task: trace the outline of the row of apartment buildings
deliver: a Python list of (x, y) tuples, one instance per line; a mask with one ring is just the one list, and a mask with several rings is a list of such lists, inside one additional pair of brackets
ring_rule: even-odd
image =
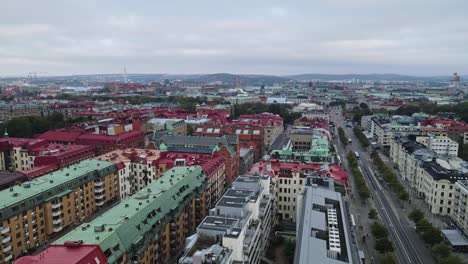
[[(63, 230), (82, 221), (86, 217), (98, 212), (105, 205), (112, 201), (125, 200), (151, 185), (172, 169), (176, 169), (182, 166), (200, 167), (206, 180), (204, 192), (206, 196), (204, 204), (206, 208), (212, 207), (224, 193), (225, 183), (225, 168), (223, 159), (216, 154), (210, 155), (171, 153), (167, 151), (140, 149), (125, 149), (116, 151), (71, 165), (37, 178), (22, 183), (0, 192), (0, 196), (4, 197), (0, 216), (4, 219), (2, 230), (9, 237), (4, 237), (4, 252), (13, 252), (8, 255), (4, 255), (5, 263), (45, 243), (51, 238), (63, 233)], [(11, 244), (9, 239), (14, 236), (15, 238)], [(18, 220), (25, 225), (17, 225)], [(33, 229), (25, 231), (27, 226)], [(32, 210), (27, 206), (31, 203)], [(35, 215), (41, 216), (38, 220)], [(10, 235), (11, 229), (15, 231)], [(44, 208), (50, 208), (47, 212)]]
[(413, 190), (415, 195), (424, 199), (433, 214), (450, 215), (453, 207), (453, 200), (454, 186), (457, 181), (468, 179), (468, 162), (464, 161), (456, 156), (447, 155), (447, 153), (441, 154), (436, 151), (429, 148), (415, 138), (410, 138), (406, 137), (400, 138), (393, 138), (390, 150), (391, 160), (397, 164), (401, 178), (406, 181), (409, 187)]
[(412, 135), (426, 135), (433, 139), (427, 141), (427, 145), (433, 145), (434, 149), (441, 147), (440, 151), (450, 151), (445, 149), (452, 147), (447, 145), (464, 144), (468, 144), (468, 124), (463, 122), (450, 119), (429, 117), (423, 114), (414, 114), (411, 116), (394, 116), (390, 117), (386, 115), (379, 115), (363, 116), (361, 120), (361, 127), (368, 138), (372, 139), (379, 146), (389, 148), (393, 137), (395, 136), (402, 137)]

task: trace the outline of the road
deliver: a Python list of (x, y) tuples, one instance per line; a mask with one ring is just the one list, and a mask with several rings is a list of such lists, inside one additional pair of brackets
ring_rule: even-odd
[[(400, 263), (421, 264), (434, 263), (429, 251), (424, 245), (416, 233), (412, 225), (399, 205), (396, 205), (394, 196), (376, 176), (373, 167), (370, 156), (366, 150), (361, 147), (351, 128), (345, 128), (345, 121), (340, 108), (333, 108), (331, 114), (331, 119), (335, 124), (336, 128), (343, 127), (348, 137), (354, 142), (348, 146), (347, 150), (360, 153), (359, 165), (361, 170), (366, 179), (369, 189), (377, 210), (384, 225), (388, 228), (395, 250), (395, 255)], [(345, 158), (347, 151), (341, 157)]]

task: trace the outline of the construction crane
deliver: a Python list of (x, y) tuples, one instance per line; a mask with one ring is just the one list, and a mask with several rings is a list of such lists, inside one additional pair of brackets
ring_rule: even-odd
[(29, 72), (28, 74), (28, 78), (32, 79), (34, 79), (32, 78), (37, 79), (37, 74), (47, 74), (47, 72)]

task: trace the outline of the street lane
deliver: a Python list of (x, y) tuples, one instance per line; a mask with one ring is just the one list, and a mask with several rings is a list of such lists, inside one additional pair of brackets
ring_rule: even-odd
[(349, 151), (356, 151), (360, 153), (359, 167), (365, 176), (371, 194), (383, 223), (388, 229), (395, 248), (395, 254), (400, 264), (401, 263), (421, 264), (434, 263), (429, 251), (424, 246), (419, 239), (415, 231), (411, 226), (409, 221), (401, 215), (402, 212), (397, 213), (392, 209), (397, 207), (395, 207), (392, 199), (388, 199), (388, 195), (394, 195), (388, 193), (384, 184), (380, 183), (373, 172), (373, 167), (370, 156), (361, 146), (354, 134), (351, 128), (346, 128), (344, 120), (340, 110), (332, 111), (332, 120), (336, 125), (336, 133), (338, 127), (343, 127), (348, 137), (354, 142), (348, 147)]

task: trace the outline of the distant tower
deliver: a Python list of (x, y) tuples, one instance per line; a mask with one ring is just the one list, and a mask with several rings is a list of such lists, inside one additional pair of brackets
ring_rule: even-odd
[(265, 93), (265, 85), (261, 85), (260, 91), (260, 95), (264, 95)]
[(124, 83), (127, 83), (127, 73), (126, 66), (124, 66), (124, 74), (123, 75), (124, 79)]
[(451, 85), (454, 87), (457, 87), (458, 88), (460, 84), (461, 78), (460, 80), (460, 76), (456, 73), (458, 72), (455, 72), (452, 77), (451, 81)]

